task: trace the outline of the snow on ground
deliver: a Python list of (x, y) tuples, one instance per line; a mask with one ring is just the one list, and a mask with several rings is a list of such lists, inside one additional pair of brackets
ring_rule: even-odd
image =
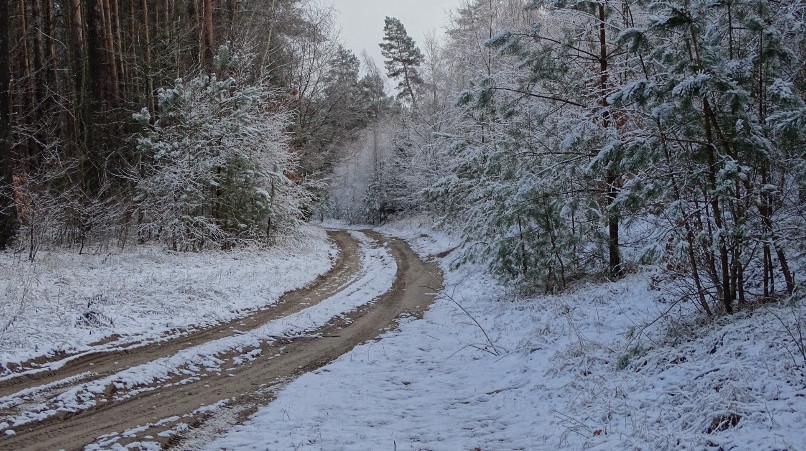
[(290, 238), (269, 249), (251, 248), (220, 252), (176, 253), (157, 246), (137, 246), (115, 253), (79, 255), (62, 251), (40, 251), (32, 264), (23, 257), (0, 252), (0, 377), (7, 371), (2, 365), (60, 351), (79, 352), (86, 350), (89, 344), (115, 334), (125, 337), (109, 346), (118, 346), (126, 342), (152, 340), (173, 329), (216, 324), (244, 315), (249, 311), (275, 302), (285, 292), (305, 285), (330, 268), (337, 251), (328, 241), (323, 229), (307, 226), (300, 237)]
[[(236, 359), (236, 364), (256, 357), (260, 351), (259, 347), (262, 342), (270, 342), (280, 337), (288, 337), (305, 333), (324, 325), (333, 318), (343, 315), (378, 298), (391, 288), (397, 271), (395, 260), (385, 247), (373, 247), (376, 243), (364, 234), (354, 233), (360, 244), (361, 268), (351, 280), (345, 283), (344, 288), (333, 296), (293, 314), (267, 323), (245, 334), (230, 336), (208, 342), (182, 350), (173, 355), (120, 371), (110, 376), (78, 385), (59, 395), (54, 403), (42, 404), (16, 417), (7, 419), (0, 427), (17, 426), (49, 417), (57, 412), (73, 412), (98, 405), (98, 395), (103, 394), (110, 384), (120, 388), (132, 389), (168, 379), (173, 375), (180, 375), (188, 380), (198, 377), (199, 372), (220, 371), (222, 354), (235, 350), (244, 353)], [(17, 395), (0, 398), (0, 408), (17, 402)], [(138, 390), (125, 392), (124, 398), (147, 390), (156, 390), (155, 385)]]
[[(712, 321), (698, 316), (692, 305), (663, 301), (663, 292), (651, 290), (649, 273), (633, 274), (618, 282), (578, 286), (569, 293), (520, 299), (476, 267), (466, 266), (453, 270), (450, 256), (438, 260), (446, 275), (444, 292), (421, 321), (403, 320), (399, 331), (388, 332), (381, 341), (364, 344), (320, 370), (302, 376), (279, 391), (276, 401), (258, 411), (250, 420), (209, 444), (208, 449), (265, 449), (354, 450), (375, 449), (480, 450), (627, 449), (806, 449), (806, 357), (800, 332), (806, 329), (806, 309), (803, 304), (767, 306)], [(408, 239), (421, 255), (435, 255), (457, 244), (445, 235), (421, 232), (428, 227), (410, 222), (382, 230)]]

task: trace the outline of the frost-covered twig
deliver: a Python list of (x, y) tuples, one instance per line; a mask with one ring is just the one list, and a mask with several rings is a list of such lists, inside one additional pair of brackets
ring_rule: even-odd
[(806, 341), (804, 338), (804, 332), (802, 324), (804, 323), (804, 319), (803, 315), (797, 315), (793, 309), (793, 315), (795, 318), (794, 325), (791, 325), (769, 307), (765, 306), (768, 312), (778, 320), (784, 328), (786, 332), (792, 340), (796, 349), (803, 361), (802, 365), (798, 363), (795, 353), (787, 346), (783, 346), (792, 359), (794, 364), (806, 368)]
[[(671, 305), (663, 312), (654, 319), (640, 328), (637, 332), (633, 334), (628, 343), (628, 347), (632, 343), (635, 338), (644, 335), (644, 331), (645, 331), (657, 322), (662, 319), (667, 317), (670, 312), (679, 304), (687, 299), (684, 295), (671, 303)], [(647, 338), (655, 344), (656, 344), (654, 340), (647, 334), (645, 334)]]
[[(501, 354), (489, 336), (486, 331), (473, 315), (467, 311), (464, 307), (449, 294), (443, 292), (444, 296), (462, 310), (476, 325), (480, 329), (486, 340), (492, 350), (484, 348), (477, 347), (477, 349), (481, 349), (491, 353), (496, 356), (500, 356)], [(433, 290), (438, 291), (438, 288)]]
[[(560, 412), (556, 409), (552, 409), (552, 412), (565, 423), (565, 432), (562, 434), (561, 441), (567, 443), (567, 438), (570, 433), (573, 432), (581, 436), (586, 437), (593, 433), (594, 429), (580, 420), (573, 417), (567, 414)], [(582, 430), (586, 431), (585, 433), (579, 432)]]
[[(23, 284), (22, 292), (20, 295), (16, 313), (11, 315), (4, 325), (0, 329), (0, 343), (2, 340), (8, 330), (24, 311), (26, 299), (27, 299), (31, 283), (31, 277), (27, 278), (23, 277), (22, 285)], [(20, 274), (24, 274), (27, 272), (20, 270)]]

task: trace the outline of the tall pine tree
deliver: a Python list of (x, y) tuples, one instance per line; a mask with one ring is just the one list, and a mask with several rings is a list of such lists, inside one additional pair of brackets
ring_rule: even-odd
[(398, 85), (399, 90), (398, 98), (405, 98), (411, 101), (412, 105), (416, 105), (416, 96), (414, 86), (423, 82), (418, 72), (418, 68), (422, 63), (424, 56), (413, 40), (407, 33), (405, 27), (399, 19), (386, 16), (384, 30), (384, 42), (380, 44), (382, 55), (386, 58), (385, 63), (388, 78), (401, 79)]

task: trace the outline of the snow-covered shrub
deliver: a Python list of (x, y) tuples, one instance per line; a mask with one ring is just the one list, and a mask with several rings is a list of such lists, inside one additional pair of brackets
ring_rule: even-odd
[(85, 185), (74, 182), (82, 170), (79, 156), (62, 156), (63, 149), (56, 143), (42, 148), (39, 155), (40, 164), (24, 173), (14, 176), (14, 195), (20, 227), (16, 239), (16, 247), (19, 252), (27, 248), (27, 258), (33, 261), (40, 249), (55, 246), (73, 247), (81, 253), (91, 246), (93, 251), (107, 250), (110, 245), (124, 245), (128, 237), (131, 202), (124, 196), (120, 195), (120, 186), (115, 181), (103, 180), (91, 191)]
[(214, 75), (202, 75), (187, 81), (179, 79), (171, 86), (158, 90), (158, 116), (154, 122), (146, 109), (134, 116), (142, 125), (142, 131), (137, 138), (138, 148), (142, 153), (137, 200), (141, 216), (140, 231), (142, 239), (158, 239), (180, 250), (198, 249), (211, 242), (230, 243), (235, 240), (265, 238), (294, 225), (300, 219), (307, 192), (291, 179), (297, 167), (297, 160), (290, 150), (286, 131), (289, 116), (272, 103), (272, 91), (260, 84), (242, 85), (233, 77), (220, 80)]

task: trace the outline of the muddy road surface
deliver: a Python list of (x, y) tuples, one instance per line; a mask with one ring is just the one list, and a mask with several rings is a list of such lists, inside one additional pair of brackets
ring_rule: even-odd
[[(352, 233), (363, 238), (364, 246), (347, 231), (328, 232), (340, 249), (339, 256), (332, 269), (305, 288), (287, 293), (276, 303), (237, 320), (207, 328), (178, 331), (157, 342), (132, 344), (120, 349), (54, 357), (58, 369), (42, 371), (35, 368), (47, 362), (27, 362), (17, 367), (17, 375), (0, 382), (0, 424), (7, 423), (0, 440), (0, 450), (37, 449), (103, 449), (140, 442), (167, 448), (186, 449), (196, 447), (218, 434), (245, 420), (258, 408), (272, 401), (275, 392), (294, 378), (325, 365), (360, 344), (395, 326), (396, 319), (404, 315), (422, 316), (443, 281), (438, 267), (419, 258), (404, 241), (368, 231)], [(354, 309), (334, 316), (310, 329), (276, 336), (261, 334), (265, 327), (298, 317), (339, 297), (365, 296)], [(366, 243), (391, 255), (396, 266), (386, 270), (392, 285), (372, 296), (364, 287), (378, 287), (377, 280), (384, 272), (374, 270), (372, 266), (384, 264), (382, 260), (374, 261)]]

